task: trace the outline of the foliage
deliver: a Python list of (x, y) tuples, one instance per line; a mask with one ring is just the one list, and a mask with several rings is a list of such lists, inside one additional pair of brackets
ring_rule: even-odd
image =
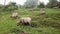
[(7, 5), (3, 5), (5, 6), (1, 7), (2, 11), (13, 11), (18, 9), (18, 7), (15, 2), (11, 2)]
[(46, 7), (48, 7), (52, 8), (57, 6), (57, 2), (59, 1), (56, 0), (49, 0), (49, 2)]
[(58, 2), (57, 6), (60, 8), (60, 2)]
[(12, 2), (10, 4), (5, 6), (6, 10), (11, 11), (17, 10), (18, 7), (17, 7), (16, 3)]
[(38, 0), (27, 0), (24, 5), (26, 8), (33, 8), (37, 7), (38, 3)]
[(43, 2), (40, 2), (39, 6), (38, 4), (38, 8), (45, 8), (45, 6)]
[(4, 6), (0, 4), (0, 13), (4, 8)]

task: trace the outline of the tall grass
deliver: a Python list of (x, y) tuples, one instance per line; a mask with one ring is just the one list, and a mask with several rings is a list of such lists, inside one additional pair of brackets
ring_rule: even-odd
[[(60, 34), (60, 9), (52, 9), (46, 8), (45, 11), (46, 9), (46, 14), (44, 16), (40, 16), (39, 13), (40, 13), (40, 9), (18, 9), (17, 12), (19, 13), (19, 17), (24, 17), (28, 16), (32, 18), (32, 26), (25, 26), (23, 25), (17, 26), (16, 23), (19, 19), (19, 18), (14, 19), (10, 18), (11, 13), (9, 11), (3, 12), (0, 13), (0, 34), (21, 34), (22, 32), (22, 31), (29, 34)], [(47, 19), (46, 17), (47, 15)]]

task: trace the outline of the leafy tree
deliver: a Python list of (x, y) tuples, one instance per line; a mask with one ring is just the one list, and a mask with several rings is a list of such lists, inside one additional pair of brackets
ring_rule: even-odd
[(0, 6), (0, 13), (3, 9), (4, 7), (1, 3)]
[(57, 6), (60, 8), (60, 3), (59, 1)]
[(41, 3), (37, 6), (40, 8), (45, 8), (45, 6), (43, 2), (39, 2)]
[(59, 1), (55, 0), (49, 0), (49, 4), (48, 2), (47, 7), (48, 7), (52, 8), (57, 6), (57, 2)]
[(7, 0), (4, 0), (4, 6), (6, 2), (6, 1)]
[(27, 0), (24, 5), (24, 6), (29, 8), (33, 8), (37, 7), (38, 3), (38, 0)]
[(4, 9), (8, 11), (13, 11), (18, 9), (18, 7), (15, 2), (11, 2), (7, 5), (6, 5)]

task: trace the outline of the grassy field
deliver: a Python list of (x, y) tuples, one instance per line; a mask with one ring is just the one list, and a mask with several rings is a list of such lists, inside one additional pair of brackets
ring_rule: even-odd
[[(18, 9), (17, 12), (19, 13), (19, 17), (24, 17), (28, 16), (32, 18), (32, 26), (25, 26), (23, 25), (17, 26), (16, 23), (19, 19), (19, 18), (14, 19), (10, 18), (11, 12), (7, 11), (3, 12), (0, 12), (0, 34), (21, 34), (22, 32), (23, 31), (29, 34), (60, 34), (60, 9), (50, 9), (46, 8), (45, 11), (46, 9), (46, 14), (44, 16), (40, 16), (39, 13), (40, 13), (40, 9)], [(46, 19), (46, 17), (47, 17), (47, 18)]]

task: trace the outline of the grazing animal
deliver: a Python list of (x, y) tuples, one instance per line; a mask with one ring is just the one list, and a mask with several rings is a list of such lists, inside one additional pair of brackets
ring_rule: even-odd
[(23, 31), (19, 34), (28, 34), (28, 32)]
[(13, 14), (9, 17), (14, 18), (18, 17), (18, 13), (11, 13)]
[(45, 9), (46, 8), (42, 8), (40, 11), (39, 15), (45, 15), (46, 14)]
[(19, 25), (21, 23), (25, 25), (31, 25), (31, 18), (29, 17), (22, 17), (18, 22), (17, 24)]
[(54, 7), (52, 8), (57, 9), (59, 7)]
[(41, 11), (40, 14), (40, 15), (44, 15), (45, 13), (45, 11)]

